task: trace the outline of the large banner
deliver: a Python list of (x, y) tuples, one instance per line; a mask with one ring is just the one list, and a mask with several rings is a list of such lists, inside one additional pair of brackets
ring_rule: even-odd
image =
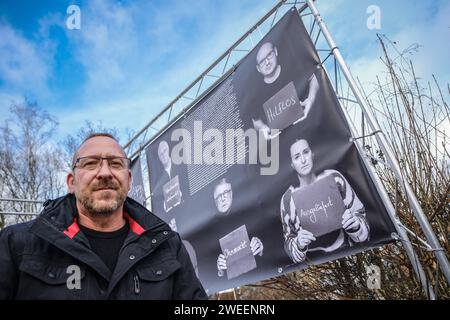
[(182, 236), (202, 284), (209, 293), (254, 282), (363, 251), (390, 242), (393, 226), (351, 138), (350, 130), (325, 71), (319, 65), (319, 57), (297, 12), (291, 9), (236, 67), (234, 72), (212, 90), (185, 115), (153, 142), (146, 150), (149, 170), (152, 210)]

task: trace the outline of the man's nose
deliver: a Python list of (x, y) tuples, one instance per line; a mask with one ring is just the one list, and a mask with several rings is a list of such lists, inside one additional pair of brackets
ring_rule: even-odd
[(107, 159), (102, 159), (101, 164), (100, 162), (100, 167), (97, 174), (99, 176), (112, 176), (112, 172), (108, 162)]

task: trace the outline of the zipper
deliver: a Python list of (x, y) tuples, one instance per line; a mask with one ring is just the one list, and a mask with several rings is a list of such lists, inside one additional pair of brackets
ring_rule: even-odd
[(139, 279), (137, 275), (135, 275), (134, 278), (134, 291), (136, 295), (140, 293), (140, 286)]

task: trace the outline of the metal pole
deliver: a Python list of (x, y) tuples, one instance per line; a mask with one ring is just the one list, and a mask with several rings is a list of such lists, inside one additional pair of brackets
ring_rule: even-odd
[[(417, 256), (406, 232), (403, 228), (399, 221), (394, 207), (383, 184), (378, 176), (374, 171), (374, 168), (368, 163), (367, 159), (364, 155), (363, 149), (357, 141), (355, 141), (355, 147), (356, 146), (364, 164), (381, 198), (392, 221), (399, 237), (410, 261), (414, 271), (421, 284), (423, 289), (427, 296), (432, 300), (436, 299), (433, 289), (427, 278), (422, 265)], [(353, 137), (355, 137), (357, 131), (346, 110), (339, 101), (339, 104), (347, 120), (350, 125), (350, 129)]]
[[(402, 182), (401, 184), (408, 199), (411, 207), (427, 239), (431, 246), (441, 268), (449, 284), (450, 284), (450, 264), (442, 248), (417, 199), (410, 185), (403, 179), (401, 170), (388, 141), (382, 130), (376, 137), (378, 142), (384, 153), (389, 164), (397, 179)], [(361, 93), (358, 88), (343, 58), (332, 37), (319, 13), (312, 0), (305, 0), (308, 5), (319, 25), (335, 57), (338, 62), (345, 77), (367, 120), (373, 131), (381, 130), (370, 110), (366, 104)]]
[[(422, 265), (419, 260), (410, 241), (407, 233), (400, 222), (396, 214), (396, 211), (382, 182), (364, 155), (364, 148), (359, 143), (355, 141), (355, 145), (370, 176), (380, 196), (393, 223), (397, 233), (400, 239), (418, 279), (419, 280), (426, 295), (432, 300), (436, 300), (435, 293), (431, 285), (428, 281), (427, 277)], [(339, 105), (346, 118), (350, 128), (352, 137), (357, 137), (357, 130), (347, 111), (342, 105), (341, 101), (338, 98)], [(324, 67), (323, 69), (330, 80), (330, 76)], [(335, 75), (337, 78), (337, 70), (335, 70), (336, 74)], [(364, 135), (364, 125), (363, 127), (363, 137)], [(351, 102), (357, 103), (355, 100)]]
[(43, 203), (46, 201), (40, 200), (35, 200), (21, 199), (5, 198), (0, 198), (0, 202), (4, 201), (7, 202), (24, 202), (39, 203)]
[(1, 215), (5, 215), (18, 216), (38, 216), (39, 214), (40, 213), (36, 213), (20, 212), (0, 212)]

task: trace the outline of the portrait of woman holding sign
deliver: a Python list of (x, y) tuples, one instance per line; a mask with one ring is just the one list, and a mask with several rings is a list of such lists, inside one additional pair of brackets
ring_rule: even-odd
[(282, 196), (280, 204), (280, 211), (283, 230), (285, 251), (294, 263), (299, 263), (305, 260), (308, 252), (318, 251), (327, 252), (332, 252), (345, 245), (350, 245), (368, 240), (369, 234), (369, 228), (365, 213), (365, 209), (352, 187), (341, 173), (335, 170), (325, 170), (319, 174), (314, 173), (314, 155), (307, 140), (302, 139), (294, 142), (290, 147), (291, 165), (298, 177), (299, 185), (295, 187), (291, 185)]

